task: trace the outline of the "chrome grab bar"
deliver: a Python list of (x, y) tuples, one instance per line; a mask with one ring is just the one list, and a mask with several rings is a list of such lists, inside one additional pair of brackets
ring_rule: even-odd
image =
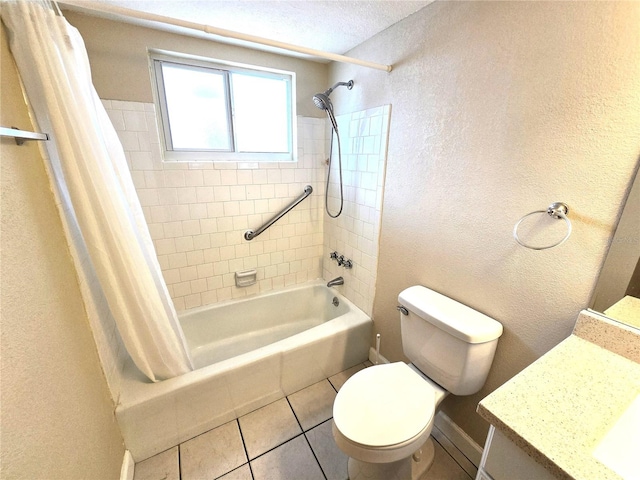
[(255, 231), (253, 230), (247, 230), (244, 234), (245, 240), (249, 241), (260, 235), (262, 233), (291, 210), (295, 207), (312, 193), (313, 189), (311, 185), (307, 185), (304, 189), (303, 193), (296, 199), (290, 204)]

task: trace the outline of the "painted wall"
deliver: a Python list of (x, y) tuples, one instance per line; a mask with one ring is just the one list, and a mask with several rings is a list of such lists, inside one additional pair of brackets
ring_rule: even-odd
[[(2, 386), (0, 394), (2, 439), (0, 448), (1, 462), (0, 477), (16, 479), (53, 478), (84, 478), (109, 479), (118, 478), (124, 452), (123, 441), (113, 414), (113, 405), (99, 361), (61, 224), (37, 144), (33, 142), (18, 147), (11, 139), (3, 138), (0, 142), (2, 154), (1, 171), (1, 257), (2, 266), (1, 289), (2, 316), (1, 323), (1, 370)], [(18, 126), (27, 130), (33, 130), (27, 113), (14, 64), (5, 37), (4, 27), (0, 25), (1, 103), (0, 124)]]
[(148, 49), (158, 49), (206, 57), (295, 72), (297, 79), (297, 115), (323, 118), (324, 113), (313, 105), (311, 101), (313, 94), (327, 89), (327, 64), (289, 57), (167, 32), (81, 14), (65, 10), (64, 14), (68, 21), (79, 30), (85, 42), (91, 64), (93, 82), (100, 98), (149, 103), (153, 102), (148, 61)]
[[(391, 74), (332, 63), (330, 82), (354, 78), (355, 86), (351, 92), (335, 91), (334, 101), (337, 111), (354, 111), (382, 104), (393, 105), (380, 242), (380, 257), (373, 313), (376, 331), (382, 334), (382, 354), (392, 360), (402, 359), (397, 294), (406, 287), (421, 283), (499, 320), (505, 328), (487, 384), (476, 396), (446, 398), (442, 409), (478, 443), (483, 444), (488, 426), (474, 411), (479, 400), (569, 335), (579, 310), (587, 306), (640, 151), (640, 3), (631, 2), (436, 2), (355, 48), (350, 55), (395, 66)], [(568, 203), (574, 230), (568, 242), (552, 250), (534, 251), (518, 246), (512, 237), (513, 225), (526, 213), (543, 209), (556, 200)], [(552, 241), (561, 233), (562, 224), (541, 218), (523, 234), (530, 241)], [(532, 238), (536, 232), (548, 232), (547, 238)]]

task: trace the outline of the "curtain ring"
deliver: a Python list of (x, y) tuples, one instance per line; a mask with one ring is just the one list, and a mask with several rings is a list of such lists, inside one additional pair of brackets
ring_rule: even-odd
[[(524, 247), (534, 250), (543, 250), (552, 248), (563, 244), (569, 237), (572, 231), (572, 225), (567, 216), (569, 210), (567, 205), (561, 202), (555, 202), (548, 207), (547, 210), (540, 210), (529, 213), (520, 218), (520, 220), (514, 225), (513, 236), (517, 243)], [(518, 229), (523, 220), (532, 215), (537, 214), (538, 213), (546, 213), (553, 218), (558, 219), (562, 219), (566, 222), (567, 228), (567, 233), (561, 240), (551, 245), (541, 247), (537, 247), (526, 244), (518, 237)]]

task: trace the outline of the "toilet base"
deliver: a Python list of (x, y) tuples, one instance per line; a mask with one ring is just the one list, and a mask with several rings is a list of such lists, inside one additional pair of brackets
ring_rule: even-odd
[(420, 480), (426, 473), (433, 463), (435, 455), (435, 447), (430, 436), (425, 443), (411, 456), (395, 462), (387, 463), (372, 463), (360, 461), (350, 457), (348, 461), (348, 476), (349, 480)]
[(411, 480), (421, 480), (426, 473), (431, 467), (435, 458), (435, 448), (433, 440), (430, 436), (422, 447), (412, 455), (412, 461)]
[(349, 480), (411, 480), (412, 461), (410, 457), (395, 462), (387, 463), (372, 463), (360, 461), (349, 456), (348, 465), (348, 472)]

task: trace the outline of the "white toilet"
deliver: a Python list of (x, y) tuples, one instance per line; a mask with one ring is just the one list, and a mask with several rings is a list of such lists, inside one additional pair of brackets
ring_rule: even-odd
[(349, 458), (349, 480), (415, 480), (427, 470), (433, 461), (434, 449), (430, 437), (436, 409), (448, 393), (456, 395), (470, 395), (480, 390), (485, 381), (492, 363), (498, 339), (502, 333), (502, 325), (495, 320), (445, 296), (421, 286), (413, 286), (401, 292), (399, 296), (403, 351), (412, 363), (408, 365), (402, 362), (378, 365), (364, 369), (352, 376), (337, 393), (333, 408), (333, 434), (338, 446)]

